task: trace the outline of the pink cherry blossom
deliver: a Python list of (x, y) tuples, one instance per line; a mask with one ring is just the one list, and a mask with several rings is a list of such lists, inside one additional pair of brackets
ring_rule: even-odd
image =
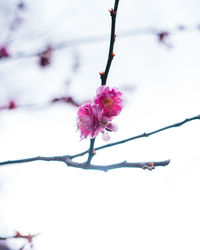
[(107, 137), (105, 131), (116, 131), (117, 127), (113, 124), (111, 123), (109, 118), (104, 116), (102, 111), (101, 111), (97, 105), (92, 104), (88, 102), (88, 103), (83, 104), (78, 110), (78, 119), (77, 124), (79, 131), (80, 129), (81, 137), (82, 139), (87, 137), (90, 136), (90, 138), (95, 138), (99, 133), (100, 132), (104, 135), (106, 135), (102, 138), (105, 140), (109, 137)]
[(118, 115), (121, 112), (123, 105), (122, 93), (116, 88), (112, 88), (108, 86), (102, 86), (97, 89), (97, 95), (95, 99), (94, 98), (94, 103), (103, 111), (103, 115), (111, 118)]
[(112, 123), (113, 118), (121, 112), (123, 104), (122, 94), (117, 88), (113, 88), (105, 86), (102, 86), (97, 89), (97, 94), (93, 102), (88, 102), (79, 107), (78, 111), (78, 115), (77, 126), (80, 131), (82, 139), (87, 137), (94, 138), (101, 132), (103, 139), (107, 141), (110, 137), (109, 138), (108, 132), (115, 131), (118, 129), (116, 124)]
[(81, 134), (81, 138), (86, 138), (89, 136), (92, 138), (96, 137), (98, 133), (98, 116), (93, 107), (91, 103), (84, 103), (78, 110), (78, 121), (77, 123), (79, 131), (80, 129)]

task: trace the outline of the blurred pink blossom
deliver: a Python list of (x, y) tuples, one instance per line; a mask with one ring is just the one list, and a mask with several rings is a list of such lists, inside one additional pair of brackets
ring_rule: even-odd
[(12, 100), (9, 102), (8, 109), (13, 109), (17, 108), (16, 102), (13, 100)]
[(1, 47), (0, 48), (0, 58), (5, 58), (10, 57), (10, 54), (7, 47), (5, 45)]

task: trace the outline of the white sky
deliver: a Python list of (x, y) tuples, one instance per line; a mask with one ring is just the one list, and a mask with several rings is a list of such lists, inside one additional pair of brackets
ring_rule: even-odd
[[(35, 249), (40, 250), (68, 249), (73, 250), (122, 250), (147, 250), (190, 249), (199, 250), (200, 210), (199, 196), (200, 184), (199, 180), (200, 168), (200, 121), (194, 121), (179, 128), (172, 129), (150, 137), (141, 139), (119, 146), (99, 151), (92, 162), (98, 164), (107, 164), (126, 160), (131, 162), (164, 160), (171, 159), (170, 165), (165, 168), (158, 168), (151, 172), (138, 169), (120, 169), (105, 173), (68, 168), (61, 163), (35, 162), (21, 165), (5, 166), (0, 169), (0, 233), (7, 235), (17, 230), (23, 233), (43, 232), (35, 241)], [(117, 121), (120, 130), (111, 136), (111, 142), (153, 130), (199, 114), (200, 102), (199, 46), (200, 42), (200, 32), (187, 32), (170, 36), (169, 40), (173, 46), (172, 50), (158, 44), (154, 36), (146, 35), (117, 39), (115, 50), (116, 55), (109, 75), (108, 84), (121, 88), (125, 85), (132, 85), (135, 90), (129, 93), (125, 91), (126, 105)], [(103, 70), (106, 62), (109, 41), (66, 49), (55, 52), (53, 64), (43, 71), (38, 67), (36, 58), (23, 59), (10, 62), (0, 62), (0, 71), (1, 83), (0, 88), (1, 104), (9, 98), (16, 98), (19, 103), (42, 103), (54, 97), (63, 96), (69, 93), (76, 96), (78, 100), (86, 100), (93, 97), (100, 82), (98, 72)], [(88, 148), (89, 140), (80, 142), (79, 134), (76, 130), (76, 109), (60, 104), (39, 110), (21, 109), (0, 113), (0, 161), (43, 155), (75, 154)], [(69, 39), (105, 34), (109, 37), (110, 25), (110, 18), (107, 10), (113, 6), (114, 0), (90, 1), (37, 0), (29, 2), (24, 24), (16, 35), (15, 41), (11, 47), (13, 51), (31, 51), (43, 45)], [(199, 23), (199, 1), (195, 0), (142, 1), (120, 0), (116, 30), (121, 31), (131, 28), (149, 27), (172, 28), (180, 24), (186, 24), (192, 27)], [(71, 67), (74, 52), (80, 55), (81, 68), (78, 73), (73, 75)], [(74, 79), (68, 89), (64, 82), (70, 78)], [(96, 146), (105, 143), (98, 137)], [(15, 242), (11, 242), (17, 250), (20, 246)], [(5, 1), (1, 0), (0, 5), (5, 8)], [(6, 11), (13, 11), (7, 7)]]

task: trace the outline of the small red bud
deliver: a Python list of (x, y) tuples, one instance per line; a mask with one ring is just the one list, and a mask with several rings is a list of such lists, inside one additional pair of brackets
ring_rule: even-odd
[(22, 236), (20, 232), (18, 231), (16, 231), (16, 236), (14, 237), (21, 237)]
[(112, 57), (116, 56), (115, 55), (112, 51)]
[(100, 72), (98, 73), (102, 76), (106, 73), (102, 71), (103, 72)]
[(117, 11), (115, 11), (111, 8), (109, 11), (112, 16), (113, 14), (116, 15), (117, 13)]
[(149, 163), (149, 164), (151, 168), (151, 170), (155, 169), (154, 163), (152, 162), (153, 163)]
[(112, 14), (113, 13), (113, 9), (112, 8), (108, 11)]

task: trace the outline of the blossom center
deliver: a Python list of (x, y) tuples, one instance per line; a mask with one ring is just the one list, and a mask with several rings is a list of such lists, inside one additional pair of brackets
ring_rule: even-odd
[(107, 106), (109, 106), (113, 104), (113, 99), (109, 97), (107, 97), (103, 100), (103, 104)]

